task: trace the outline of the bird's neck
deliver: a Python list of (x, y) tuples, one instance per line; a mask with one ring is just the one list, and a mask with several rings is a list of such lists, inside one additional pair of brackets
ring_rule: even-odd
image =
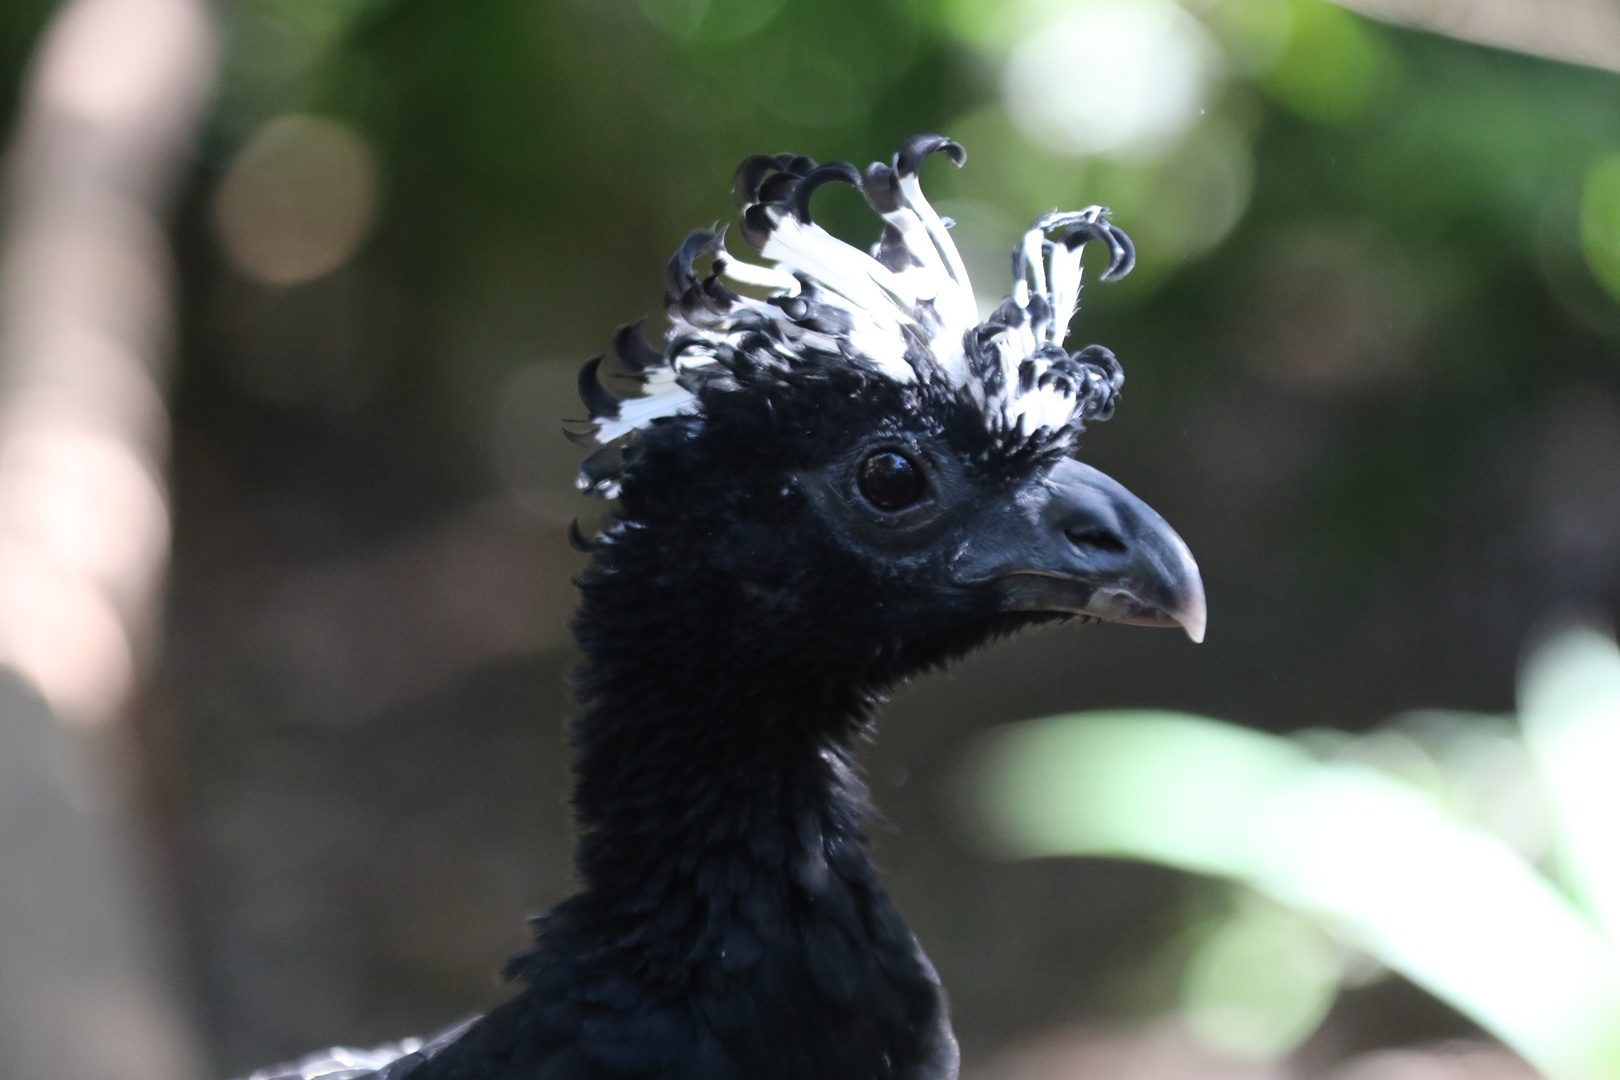
[(865, 726), (872, 701), (856, 665), (829, 660), (826, 648), (807, 648), (763, 627), (733, 584), (696, 573), (656, 582), (653, 573), (605, 572), (598, 566), (584, 578), (584, 603), (574, 628), (587, 657), (578, 684), (587, 708), (574, 725), (577, 750), (575, 805), (582, 833), (577, 866), (586, 887), (604, 906), (642, 907), (664, 896), (701, 894), (703, 902), (721, 909), (743, 893), (788, 901), (826, 887), (829, 877), (872, 884), (859, 823), (866, 793), (854, 774), (848, 745)]
[(869, 877), (859, 822), (866, 797), (849, 755), (850, 737), (865, 724), (860, 695), (851, 690), (792, 681), (784, 672), (688, 670), (684, 679), (645, 663), (640, 671), (614, 672), (611, 686), (575, 724), (579, 751), (575, 803), (582, 834), (577, 866), (586, 885), (606, 901), (646, 902), (649, 891), (683, 891), (705, 878), (713, 901), (731, 884), (750, 890), (778, 880), (815, 890), (828, 873)]
[[(873, 873), (859, 827), (865, 792), (853, 774), (848, 747), (869, 712), (872, 663), (841, 652), (836, 634), (814, 643), (788, 643), (796, 624), (781, 621), (772, 635), (747, 591), (725, 576), (673, 571), (668, 546), (595, 564), (582, 580), (584, 602), (574, 627), (586, 655), (578, 685), (586, 710), (577, 721), (576, 809), (582, 832), (577, 862), (584, 889), (543, 918), (535, 948), (514, 959), (508, 970), (528, 986), (491, 1025), (512, 1030), (486, 1040), (500, 1054), (520, 1042), (568, 1044), (581, 1054), (619, 1063), (629, 1047), (642, 1065), (686, 1075), (877, 1078), (899, 1076), (955, 1077), (955, 1045), (937, 978)], [(720, 1070), (705, 1053), (731, 1065)]]

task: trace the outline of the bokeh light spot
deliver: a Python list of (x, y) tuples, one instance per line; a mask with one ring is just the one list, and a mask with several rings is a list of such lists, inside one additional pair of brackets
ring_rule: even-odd
[(97, 0), (66, 7), (50, 34), (59, 41), (72, 41), (72, 48), (55, 48), (51, 63), (41, 69), (38, 91), (41, 102), (91, 124), (138, 124), (178, 88), (171, 79), (190, 80), (191, 59), (207, 55), (211, 47), (188, 4), (171, 0), (143, 3)]
[(1073, 13), (1034, 32), (1015, 48), (1007, 63), (1004, 91), (1009, 116), (1029, 140), (1052, 152), (1076, 156), (1108, 152), (1152, 154), (1172, 143), (1198, 115), (1219, 54), (1202, 25), (1175, 5), (1161, 0), (1097, 0), (1079, 6)]
[(376, 198), (377, 172), (373, 156), (363, 137), (350, 126), (329, 118), (292, 114), (272, 120), (249, 141), (232, 164), (217, 194), (213, 218), (221, 242), (233, 265), (246, 276), (269, 285), (289, 285), (316, 279), (340, 267), (352, 256), (371, 224)]
[(1580, 215), (1580, 227), (1583, 249), (1593, 273), (1608, 292), (1620, 299), (1620, 153), (1603, 159), (1590, 168), (1585, 179)]
[(0, 537), (0, 607), (7, 615), (0, 623), (0, 663), (19, 671), (48, 701), (59, 718), (77, 725), (96, 726), (110, 719), (133, 685), (135, 665), (132, 643), (114, 604), (92, 581), (53, 562), (48, 555)]
[(1115, 220), (1125, 224), (1137, 244), (1145, 270), (1131, 279), (1135, 287), (1174, 270), (1180, 263), (1212, 251), (1236, 227), (1248, 205), (1253, 185), (1253, 159), (1246, 135), (1226, 118), (1208, 116), (1160, 160), (1144, 164), (1107, 161), (1095, 162), (1088, 173), (1087, 198), (1114, 208)]
[(1290, 31), (1286, 47), (1259, 82), (1284, 107), (1306, 119), (1329, 124), (1347, 122), (1363, 114), (1386, 83), (1390, 60), (1359, 19), (1325, 0), (1290, 0)]

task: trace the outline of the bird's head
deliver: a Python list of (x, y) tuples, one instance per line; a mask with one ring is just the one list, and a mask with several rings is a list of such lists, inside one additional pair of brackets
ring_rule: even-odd
[[(599, 447), (581, 469), (581, 489), (621, 500), (617, 513), (597, 541), (599, 580), (632, 578), (655, 595), (699, 593), (733, 630), (729, 646), (743, 659), (763, 638), (801, 655), (895, 675), (936, 662), (1021, 623), (1066, 616), (1182, 628), (1196, 641), (1204, 636), (1205, 600), (1198, 570), (1185, 544), (1157, 513), (1111, 478), (1071, 456), (1084, 423), (1109, 417), (1124, 376), (1111, 352), (1095, 345), (1070, 353), (1063, 347), (1080, 289), (1081, 247), (1096, 240), (1111, 252), (1105, 280), (1128, 273), (1135, 255), (1102, 208), (1042, 215), (1013, 250), (1014, 292), (984, 321), (947, 227), (921, 194), (917, 167), (932, 152), (962, 164), (962, 148), (936, 135), (915, 136), (888, 166), (822, 165), (791, 155), (751, 158), (739, 168), (734, 186), (745, 238), (770, 265), (737, 261), (717, 231), (694, 232), (669, 263), (667, 344), (656, 349), (632, 326), (614, 342), (621, 373), (641, 384), (641, 395), (618, 398), (602, 387), (600, 357), (582, 370), (579, 386), (593, 424), (583, 435)], [(838, 240), (810, 221), (809, 198), (829, 180), (854, 185), (885, 222), (870, 255)], [(696, 618), (689, 603), (670, 619)]]

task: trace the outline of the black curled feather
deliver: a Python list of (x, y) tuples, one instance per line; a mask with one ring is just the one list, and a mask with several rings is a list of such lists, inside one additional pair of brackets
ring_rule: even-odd
[(881, 216), (897, 212), (904, 203), (899, 186), (900, 178), (916, 175), (923, 160), (933, 153), (943, 154), (958, 168), (966, 162), (966, 151), (961, 145), (945, 137), (933, 134), (920, 134), (909, 139), (902, 150), (896, 154), (890, 166), (876, 161), (867, 167), (858, 185), (871, 208)]
[(583, 491), (593, 494), (606, 493), (615, 487), (627, 469), (626, 449), (618, 442), (600, 448), (585, 458), (580, 467), (579, 486)]
[(893, 168), (880, 162), (872, 162), (862, 176), (861, 190), (869, 206), (880, 216), (896, 212), (900, 207), (900, 200), (897, 174)]
[(719, 239), (718, 231), (713, 229), (700, 229), (691, 231), (672, 256), (666, 267), (666, 288), (668, 298), (677, 298), (697, 284), (698, 280), (694, 269), (697, 258), (717, 250)]
[[(1033, 228), (1064, 228), (1060, 241), (1071, 252), (1085, 243), (1095, 241), (1104, 243), (1110, 251), (1109, 265), (1100, 277), (1102, 281), (1111, 281), (1124, 277), (1135, 267), (1135, 247), (1126, 233), (1107, 219), (1111, 211), (1105, 207), (1094, 207), (1089, 210), (1074, 214), (1048, 214), (1037, 220)], [(1011, 268), (1014, 281), (1023, 280), (1028, 272), (1028, 254), (1021, 239), (1011, 251)], [(1050, 256), (1054, 242), (1047, 240), (1042, 244), (1043, 256)]]
[(719, 255), (723, 250), (723, 232), (717, 229), (693, 231), (672, 257), (666, 269), (666, 309), (671, 316), (700, 327), (712, 327), (722, 325), (735, 316), (741, 297), (721, 280), (721, 259), (714, 260), (705, 276), (699, 278), (696, 268), (697, 260), (707, 255)]
[(1124, 384), (1124, 374), (1121, 364), (1111, 350), (1096, 344), (1087, 346), (1068, 358), (1081, 377), (1080, 387), (1076, 395), (1079, 414), (1086, 420), (1107, 421), (1113, 414), (1118, 395)]
[(1079, 222), (1069, 227), (1062, 236), (1062, 242), (1071, 250), (1089, 241), (1098, 241), (1107, 245), (1110, 253), (1109, 267), (1101, 274), (1100, 281), (1111, 281), (1124, 277), (1135, 267), (1135, 246), (1125, 232), (1106, 219), (1106, 208), (1097, 220)]
[(829, 182), (843, 183), (860, 190), (862, 182), (861, 174), (848, 162), (838, 161), (821, 166), (799, 181), (793, 193), (792, 209), (797, 220), (804, 224), (811, 223), (809, 206), (811, 198), (817, 189)]
[(791, 154), (766, 155), (757, 153), (744, 160), (734, 174), (732, 186), (733, 198), (740, 211), (760, 201), (760, 184), (770, 172), (788, 172), (799, 156)]
[(644, 336), (644, 319), (620, 327), (614, 336), (612, 346), (614, 354), (623, 365), (632, 372), (643, 373), (662, 365), (664, 361), (662, 352), (651, 345)]
[(801, 182), (816, 171), (817, 165), (814, 159), (801, 155), (778, 154), (774, 155), (755, 155), (744, 160), (734, 174), (732, 186), (733, 197), (741, 211), (741, 230), (745, 240), (756, 250), (763, 248), (775, 226), (767, 207), (774, 206), (791, 211), (794, 194)]
[[(763, 386), (783, 395), (856, 359), (849, 339), (854, 327), (848, 299), (830, 293), (814, 274), (784, 259), (774, 275), (751, 274), (729, 260), (719, 226), (691, 232), (668, 261), (666, 304), (677, 334), (663, 350), (645, 340), (640, 322), (620, 328), (613, 338), (614, 369), (645, 382), (653, 373), (667, 394), (666, 377), (699, 399), (697, 404), (673, 394), (671, 411), (709, 410), (718, 394)], [(1042, 215), (1013, 253), (1014, 279), (1025, 286), (961, 338), (970, 380), (965, 397), (984, 411), (983, 422), (1016, 453), (1058, 452), (1086, 422), (1110, 417), (1124, 379), (1117, 360), (1107, 349), (1093, 345), (1070, 354), (1061, 347), (1072, 297), (1066, 292), (1059, 312), (1053, 281), (1070, 281), (1084, 243), (1097, 242), (1110, 252), (1102, 280), (1122, 278), (1135, 264), (1134, 246), (1100, 206)], [(914, 180), (927, 158), (938, 153), (960, 167), (966, 159), (962, 145), (937, 134), (914, 135), (886, 164), (877, 162), (861, 172), (843, 160), (820, 165), (812, 158), (790, 154), (755, 155), (742, 161), (731, 179), (744, 239), (757, 250), (764, 249), (777, 229), (811, 225), (813, 196), (827, 183), (850, 184), (886, 222), (871, 255), (898, 275), (923, 266), (934, 272), (929, 250), (910, 247), (931, 238), (954, 281), (962, 276), (949, 242), (941, 238), (934, 212), (919, 197)], [(959, 315), (922, 296), (911, 304), (900, 329), (907, 358), (919, 376), (941, 372), (930, 350), (939, 348), (940, 328)], [(639, 438), (620, 440), (590, 456), (581, 472), (582, 489), (611, 496), (637, 459)], [(1074, 404), (1067, 422), (1024, 432), (1009, 398), (1044, 391)], [(627, 410), (602, 384), (599, 357), (580, 371), (579, 390), (593, 422), (617, 421)], [(756, 299), (737, 294), (721, 271), (745, 281), (774, 285)], [(1021, 356), (1031, 338), (1042, 343), (1032, 356)], [(585, 442), (592, 433), (572, 430), (568, 437)], [(764, 394), (759, 407), (772, 409), (777, 399)], [(778, 275), (785, 269), (797, 279), (797, 286)], [(1071, 277), (1056, 278), (1057, 263)], [(958, 381), (953, 371), (939, 386)]]
[(577, 552), (588, 554), (594, 553), (600, 547), (598, 543), (586, 537), (581, 530), (577, 518), (570, 521), (568, 532), (568, 540), (571, 548)]
[(896, 157), (895, 168), (900, 175), (916, 175), (924, 158), (934, 153), (941, 153), (959, 167), (966, 163), (966, 151), (961, 145), (943, 136), (928, 133), (911, 136)]
[(582, 366), (577, 377), (578, 394), (593, 421), (618, 419), (620, 402), (602, 386), (599, 377), (599, 369), (604, 357), (598, 355)]

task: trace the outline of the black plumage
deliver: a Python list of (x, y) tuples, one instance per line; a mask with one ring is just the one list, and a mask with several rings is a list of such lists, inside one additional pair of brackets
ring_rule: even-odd
[[(1129, 262), (1130, 245), (1099, 209), (1041, 219), (1021, 246), (1025, 284), (982, 324), (954, 249), (915, 185), (919, 162), (936, 151), (961, 164), (962, 148), (936, 136), (918, 136), (886, 167), (821, 166), (795, 155), (749, 158), (733, 182), (749, 238), (776, 267), (735, 263), (716, 230), (695, 232), (670, 261), (670, 334), (662, 352), (628, 329), (615, 338), (615, 354), (643, 381), (644, 395), (615, 400), (598, 380), (599, 358), (585, 366), (579, 385), (602, 446), (585, 464), (581, 487), (620, 499), (610, 526), (582, 545), (593, 552), (574, 629), (583, 652), (575, 723), (579, 893), (536, 922), (536, 945), (507, 966), (519, 993), (471, 1026), (374, 1071), (332, 1071), (329, 1076), (421, 1080), (556, 1080), (663, 1077), (685, 1080), (950, 1080), (958, 1056), (939, 979), (873, 872), (861, 827), (867, 798), (849, 749), (894, 684), (1029, 623), (1080, 615), (1203, 631), (1203, 592), (1187, 549), (1160, 518), (1117, 484), (1067, 456), (1083, 421), (1108, 414), (1123, 378), (1114, 355), (1096, 345), (1070, 355), (1061, 347), (1080, 282), (1077, 242), (1106, 241), (1114, 270)], [(887, 224), (872, 257), (846, 247), (810, 222), (809, 193), (828, 180), (860, 186)], [(721, 276), (771, 288), (767, 300), (750, 300), (720, 283)], [(274, 1076), (326, 1076), (314, 1060)]]

